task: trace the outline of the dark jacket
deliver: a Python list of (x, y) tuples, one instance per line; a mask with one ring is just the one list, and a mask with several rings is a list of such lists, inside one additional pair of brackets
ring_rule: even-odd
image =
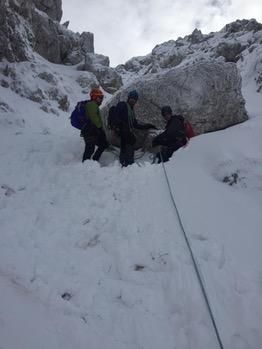
[(135, 129), (139, 129), (143, 130), (149, 129), (155, 127), (151, 124), (139, 124), (135, 116), (135, 113), (132, 107), (126, 102), (122, 101), (117, 104), (115, 112), (117, 116), (119, 124), (119, 128), (121, 132), (122, 131), (127, 132), (125, 131), (131, 132)]
[(172, 146), (179, 147), (184, 146), (187, 142), (185, 131), (184, 120), (183, 116), (179, 115), (173, 115), (169, 121), (167, 123), (165, 127), (165, 131), (160, 134), (154, 138), (152, 142), (153, 146), (161, 145), (169, 147), (174, 147)]

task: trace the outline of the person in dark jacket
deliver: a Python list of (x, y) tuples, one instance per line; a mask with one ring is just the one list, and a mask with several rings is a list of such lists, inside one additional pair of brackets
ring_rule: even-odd
[(158, 164), (162, 161), (165, 162), (169, 160), (173, 153), (181, 147), (185, 146), (187, 144), (187, 140), (185, 131), (184, 120), (183, 116), (179, 115), (173, 115), (172, 110), (170, 106), (165, 106), (161, 108), (161, 114), (166, 121), (165, 131), (160, 134), (153, 139), (152, 144), (153, 148), (155, 146), (161, 145), (161, 151), (157, 153)]
[(134, 155), (136, 139), (134, 132), (135, 129), (145, 130), (157, 128), (153, 125), (148, 123), (146, 124), (141, 124), (137, 121), (134, 109), (135, 104), (136, 104), (139, 97), (137, 91), (133, 90), (134, 91), (129, 92), (128, 97), (126, 102), (122, 101), (117, 104), (115, 112), (118, 118), (119, 122), (119, 129), (118, 133), (120, 138), (120, 153), (119, 160), (122, 166), (126, 166), (130, 165), (134, 163)]
[[(108, 147), (108, 143), (106, 137), (103, 127), (102, 120), (100, 114), (99, 106), (100, 106), (103, 100), (103, 92), (99, 89), (93, 89), (90, 93), (91, 100), (86, 103), (85, 109), (85, 113), (87, 118), (87, 122), (81, 131), (81, 135), (84, 139), (85, 143), (85, 150), (83, 155), (82, 162), (92, 157), (93, 160), (98, 161), (100, 157), (104, 150)], [(95, 145), (97, 148), (95, 152)]]

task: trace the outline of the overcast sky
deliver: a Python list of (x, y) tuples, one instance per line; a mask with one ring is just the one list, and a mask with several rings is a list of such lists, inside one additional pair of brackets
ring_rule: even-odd
[(72, 31), (77, 32), (89, 31), (94, 33), (94, 40), (95, 52), (109, 56), (111, 66), (124, 63), (129, 59), (133, 57), (148, 54), (156, 45), (172, 39), (176, 40), (179, 36), (183, 37), (192, 33), (195, 28), (200, 29), (204, 34), (222, 29), (224, 25), (237, 19), (247, 19), (256, 18), (258, 22), (262, 23), (262, 0), (175, 0), (135, 0), (131, 1), (125, 0), (73, 0), (62, 0), (63, 8), (63, 17), (61, 22), (70, 21), (69, 27)]

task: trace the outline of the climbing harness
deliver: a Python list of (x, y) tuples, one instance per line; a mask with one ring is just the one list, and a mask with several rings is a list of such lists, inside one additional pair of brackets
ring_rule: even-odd
[(172, 202), (176, 212), (181, 229), (188, 248), (190, 253), (191, 258), (193, 262), (194, 267), (200, 286), (207, 307), (212, 323), (219, 345), (220, 349), (224, 349), (222, 342), (216, 323), (212, 310), (204, 284), (203, 278), (201, 276), (201, 271), (199, 266), (194, 256), (193, 251), (188, 238), (182, 221), (181, 216), (177, 207), (170, 183), (162, 156), (161, 151), (160, 153), (161, 163), (162, 165), (166, 180)]

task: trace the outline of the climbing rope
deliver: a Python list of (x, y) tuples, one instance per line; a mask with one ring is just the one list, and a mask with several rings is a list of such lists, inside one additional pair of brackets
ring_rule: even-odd
[(200, 268), (196, 261), (188, 238), (181, 218), (179, 211), (177, 207), (171, 187), (170, 183), (165, 166), (163, 160), (161, 152), (160, 153), (161, 163), (163, 168), (170, 195), (171, 199), (177, 215), (181, 229), (191, 256), (196, 274), (198, 279), (203, 296), (212, 322), (213, 327), (215, 331), (216, 337), (218, 341), (220, 349), (224, 349), (222, 342), (216, 323), (212, 310), (204, 284), (201, 274)]

